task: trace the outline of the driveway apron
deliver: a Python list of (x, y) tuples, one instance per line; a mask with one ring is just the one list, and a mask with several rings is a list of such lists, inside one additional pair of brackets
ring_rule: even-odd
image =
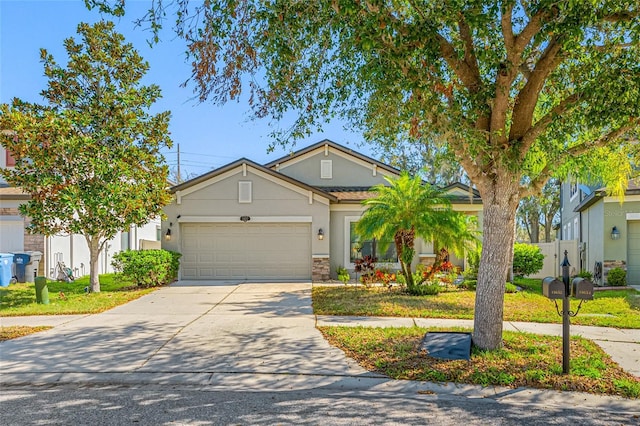
[(210, 283), (180, 282), (104, 313), (82, 317), (44, 332), (0, 343), (0, 373), (8, 373), (235, 373), (358, 376), (367, 375), (363, 369), (344, 356), (343, 352), (329, 345), (316, 328), (311, 306), (311, 283)]

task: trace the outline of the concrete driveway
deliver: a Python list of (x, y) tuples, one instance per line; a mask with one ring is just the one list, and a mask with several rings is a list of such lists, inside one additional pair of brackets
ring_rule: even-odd
[(343, 352), (329, 345), (316, 328), (311, 306), (311, 283), (271, 283), (214, 283), (180, 282), (104, 313), (79, 317), (47, 331), (23, 338), (0, 343), (0, 369), (4, 381), (24, 383), (82, 381), (139, 383), (145, 377), (162, 377), (162, 381), (186, 381), (209, 384), (218, 373), (228, 381), (230, 377), (240, 380), (259, 375), (278, 375), (375, 377), (344, 356)]

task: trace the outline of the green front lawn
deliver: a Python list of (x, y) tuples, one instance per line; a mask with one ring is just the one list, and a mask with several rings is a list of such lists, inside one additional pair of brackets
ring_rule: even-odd
[[(388, 290), (380, 287), (371, 288), (347, 286), (334, 286), (330, 287), (314, 286), (313, 291), (313, 306), (315, 314), (330, 315), (376, 316), (435, 318), (473, 319), (475, 299), (475, 292), (463, 290), (446, 291), (434, 296), (414, 296), (406, 294), (397, 289)], [(595, 300), (583, 302), (579, 315), (571, 319), (572, 324), (628, 328), (640, 328), (640, 298), (635, 290), (617, 290), (595, 292)], [(541, 295), (539, 280), (518, 280), (516, 284), (524, 288), (522, 292), (505, 294), (504, 309), (504, 321), (540, 322), (545, 323), (561, 323), (561, 318), (557, 313), (554, 302)], [(571, 300), (572, 311), (577, 309), (579, 301)]]
[(82, 314), (90, 314), (102, 312), (136, 299), (155, 290), (155, 288), (145, 289), (132, 288), (132, 283), (124, 280), (113, 274), (100, 275), (101, 293), (85, 293), (85, 287), (89, 286), (89, 276), (80, 278), (70, 283), (54, 281), (47, 281), (50, 305), (36, 304), (35, 285), (31, 283), (12, 284), (5, 288), (0, 288), (0, 316), (51, 315)]
[[(395, 379), (476, 384), (485, 386), (530, 387), (618, 395), (630, 398), (640, 398), (640, 379), (622, 370), (604, 351), (591, 341), (578, 337), (571, 337), (571, 365), (570, 374), (562, 375), (562, 340), (558, 337), (509, 332), (503, 332), (504, 347), (498, 351), (484, 352), (473, 347), (470, 361), (462, 360), (441, 360), (430, 357), (419, 351), (420, 342), (427, 331), (444, 331), (446, 329), (402, 328), (338, 327), (318, 327), (330, 343), (340, 348), (367, 370), (378, 372)], [(445, 331), (462, 331), (458, 329)]]

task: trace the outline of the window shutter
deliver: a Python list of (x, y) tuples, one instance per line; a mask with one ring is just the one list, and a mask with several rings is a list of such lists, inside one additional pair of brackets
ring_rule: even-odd
[(239, 181), (239, 195), (238, 202), (241, 203), (251, 203), (252, 201), (252, 182), (250, 181)]
[(321, 179), (332, 179), (332, 160), (321, 160)]

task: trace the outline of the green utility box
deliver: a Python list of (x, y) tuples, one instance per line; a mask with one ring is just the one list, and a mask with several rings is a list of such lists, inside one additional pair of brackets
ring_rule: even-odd
[(48, 292), (47, 281), (46, 277), (35, 277), (36, 302), (39, 304), (43, 304), (48, 305), (49, 303), (49, 297)]

